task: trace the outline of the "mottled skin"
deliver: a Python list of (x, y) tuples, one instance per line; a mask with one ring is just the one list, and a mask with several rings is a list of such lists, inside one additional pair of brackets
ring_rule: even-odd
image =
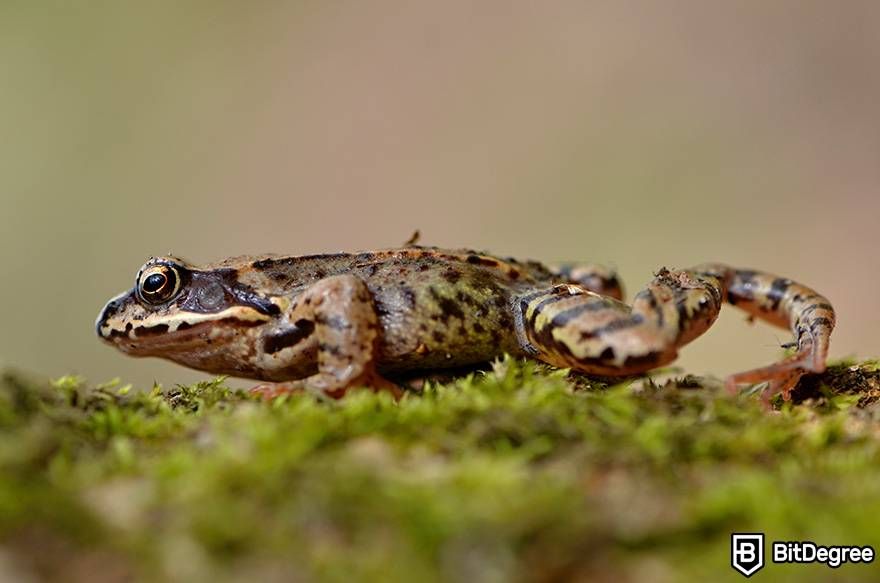
[(827, 300), (805, 286), (772, 275), (713, 264), (680, 271), (661, 270), (630, 306), (622, 302), (622, 287), (611, 269), (590, 265), (549, 268), (539, 263), (504, 259), (468, 250), (447, 250), (410, 245), (402, 248), (352, 254), (344, 253), (294, 257), (241, 257), (198, 268), (171, 257), (152, 258), (138, 273), (135, 288), (109, 301), (96, 322), (99, 336), (132, 356), (159, 356), (202, 371), (283, 383), (283, 390), (306, 388), (338, 396), (351, 386), (397, 389), (381, 375), (413, 370), (457, 367), (486, 361), (507, 352), (590, 374), (617, 376), (638, 374), (673, 361), (679, 348), (703, 333), (715, 320), (724, 300), (771, 324), (790, 328), (796, 337), (797, 354), (781, 362), (728, 378), (728, 385), (769, 381), (766, 396), (782, 390), (785, 396), (803, 373), (823, 371), (835, 313)]

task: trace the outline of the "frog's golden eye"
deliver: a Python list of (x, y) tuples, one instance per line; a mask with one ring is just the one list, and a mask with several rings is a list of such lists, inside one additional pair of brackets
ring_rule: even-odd
[(138, 286), (138, 293), (142, 300), (149, 304), (156, 305), (164, 303), (176, 296), (180, 288), (180, 277), (177, 269), (172, 266), (166, 265), (155, 265), (145, 270), (140, 276)]

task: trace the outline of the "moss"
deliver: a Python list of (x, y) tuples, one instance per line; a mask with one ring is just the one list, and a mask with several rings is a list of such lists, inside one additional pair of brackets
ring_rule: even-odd
[[(739, 578), (728, 565), (730, 531), (764, 531), (770, 539), (810, 539), (823, 544), (880, 544), (874, 518), (880, 511), (880, 407), (876, 404), (880, 374), (876, 363), (843, 363), (801, 384), (791, 401), (768, 414), (754, 398), (728, 396), (716, 381), (691, 377), (608, 386), (534, 364), (507, 359), (465, 377), (428, 382), (396, 404), (387, 395), (355, 390), (338, 402), (298, 394), (266, 404), (225, 386), (223, 379), (188, 386), (140, 391), (116, 383), (94, 386), (72, 376), (44, 384), (7, 373), (0, 389), (0, 579), (38, 577), (53, 580), (170, 580), (471, 581), (614, 579)], [(767, 566), (777, 576), (826, 580), (828, 568)], [(873, 578), (873, 568), (847, 564), (833, 574), (853, 580)]]

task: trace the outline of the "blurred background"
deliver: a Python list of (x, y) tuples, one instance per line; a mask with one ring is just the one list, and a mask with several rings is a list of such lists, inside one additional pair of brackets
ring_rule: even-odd
[[(424, 244), (473, 247), (540, 260), (590, 260), (617, 265), (631, 295), (661, 266), (682, 266), (712, 260), (777, 272), (813, 286), (831, 298), (840, 313), (832, 356), (880, 356), (880, 267), (877, 232), (880, 191), (880, 4), (873, 2), (584, 2), (248, 2), (52, 3), (5, 0), (0, 7), (0, 253), (2, 257), (0, 364), (47, 375), (81, 374), (98, 383), (118, 376), (141, 385), (190, 381), (206, 376), (155, 360), (133, 360), (98, 342), (93, 319), (108, 297), (131, 286), (136, 270), (149, 255), (171, 252), (195, 262), (266, 251), (297, 254), (396, 246), (420, 228)], [(688, 372), (723, 374), (775, 360), (789, 335), (762, 325), (747, 327), (741, 314), (732, 309), (678, 361)]]

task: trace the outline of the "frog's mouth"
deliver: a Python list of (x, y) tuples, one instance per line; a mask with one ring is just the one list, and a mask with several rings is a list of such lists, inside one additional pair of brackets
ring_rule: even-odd
[(171, 312), (148, 312), (133, 299), (130, 291), (111, 300), (102, 311), (96, 322), (96, 332), (100, 338), (127, 353), (136, 356), (168, 355), (169, 350), (184, 351), (202, 348), (207, 349), (225, 344), (243, 330), (253, 328), (271, 320), (269, 316), (247, 306), (233, 306), (214, 313), (201, 313), (178, 310)]
[(175, 355), (184, 355), (199, 352), (208, 353), (223, 349), (246, 329), (251, 329), (261, 323), (251, 321), (243, 322), (235, 318), (225, 318), (217, 321), (205, 321), (190, 325), (185, 323), (180, 324), (176, 330), (170, 332), (168, 325), (160, 324), (150, 327), (133, 328), (129, 333), (114, 332), (108, 341), (122, 351), (134, 356), (161, 356), (174, 359)]

